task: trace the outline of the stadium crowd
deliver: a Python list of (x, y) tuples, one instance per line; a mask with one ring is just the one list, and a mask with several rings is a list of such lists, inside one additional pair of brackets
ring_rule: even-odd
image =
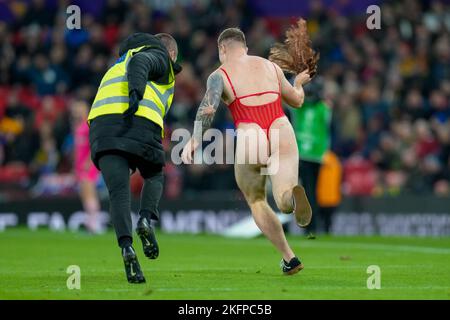
[[(198, 104), (202, 97), (207, 76), (218, 66), (216, 38), (222, 28), (238, 25), (246, 33), (249, 53), (267, 57), (271, 44), (282, 39), (284, 31), (295, 19), (256, 16), (245, 1), (192, 1), (190, 5), (176, 5), (161, 11), (142, 1), (98, 0), (99, 11), (82, 14), (82, 30), (67, 30), (66, 23), (68, 1), (56, 1), (52, 10), (44, 0), (12, 1), (2, 4), (1, 10), (9, 10), (10, 18), (0, 22), (0, 181), (22, 182), (28, 189), (36, 188), (44, 177), (70, 177), (73, 145), (70, 117), (70, 105), (74, 97), (92, 101), (103, 74), (116, 59), (119, 42), (134, 31), (171, 33), (178, 41), (183, 71), (177, 78), (174, 102), (167, 120), (165, 140), (168, 153), (171, 147), (170, 132), (177, 128), (191, 128)], [(319, 73), (325, 80), (324, 98), (333, 105), (332, 149), (339, 155), (344, 166), (343, 190), (347, 194), (371, 195), (410, 193), (433, 193), (444, 196), (450, 194), (450, 6), (442, 1), (385, 1), (381, 3), (381, 30), (369, 30), (366, 25), (367, 14), (351, 15), (339, 14), (339, 8), (321, 5), (320, 1), (311, 1), (309, 13), (305, 16), (315, 48), (320, 52)], [(166, 169), (166, 196), (175, 197), (184, 191), (236, 189), (232, 165), (176, 166), (169, 160)], [(222, 108), (214, 126), (222, 130), (234, 127), (226, 108)]]

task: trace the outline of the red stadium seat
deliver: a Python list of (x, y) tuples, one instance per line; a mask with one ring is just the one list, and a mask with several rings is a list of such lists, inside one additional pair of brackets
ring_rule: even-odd
[(21, 102), (25, 105), (35, 110), (39, 108), (41, 104), (41, 100), (30, 87), (20, 87), (19, 91), (18, 92), (18, 97)]
[(353, 157), (344, 163), (344, 169), (343, 190), (346, 195), (351, 196), (368, 196), (372, 195), (375, 189), (377, 176), (375, 167), (371, 162), (363, 158), (358, 156), (359, 157)]
[(0, 116), (1, 118), (4, 114), (6, 107), (8, 99), (11, 89), (9, 86), (0, 86)]
[(8, 164), (2, 167), (0, 167), (0, 182), (3, 183), (20, 183), (24, 182), (28, 179), (29, 175), (28, 169), (27, 169), (26, 165), (19, 163), (16, 163), (12, 164)]

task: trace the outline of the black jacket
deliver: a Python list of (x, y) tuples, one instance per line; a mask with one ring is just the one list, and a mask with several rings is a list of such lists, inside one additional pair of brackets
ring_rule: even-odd
[[(92, 120), (90, 124), (90, 131), (89, 135), (91, 151), (91, 158), (98, 169), (98, 161), (101, 155), (113, 151), (121, 151), (133, 154), (155, 165), (159, 165), (163, 166), (165, 161), (162, 143), (161, 127), (154, 123), (144, 118), (136, 116), (132, 117), (131, 121), (127, 121), (122, 114), (112, 114), (98, 117)], [(170, 63), (175, 73), (181, 72), (181, 67), (175, 63), (172, 62), (167, 51), (160, 41), (156, 37), (146, 34), (134, 34), (127, 39), (121, 44), (119, 54), (123, 55), (130, 49), (146, 45), (153, 46), (137, 53), (131, 58), (127, 68), (127, 73), (130, 95), (134, 90), (141, 100), (145, 90), (146, 82), (150, 80), (158, 83), (165, 84), (169, 83)]]

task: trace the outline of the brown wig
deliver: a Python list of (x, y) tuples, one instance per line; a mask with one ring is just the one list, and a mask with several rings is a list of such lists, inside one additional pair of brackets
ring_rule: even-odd
[(319, 53), (316, 53), (311, 47), (311, 42), (307, 30), (306, 21), (303, 19), (299, 19), (296, 26), (291, 26), (286, 32), (286, 38), (284, 43), (276, 43), (270, 50), (269, 60), (275, 63), (284, 71), (290, 73), (298, 74), (307, 69), (309, 70), (309, 74), (311, 78), (316, 74), (317, 68), (317, 63), (319, 59)]

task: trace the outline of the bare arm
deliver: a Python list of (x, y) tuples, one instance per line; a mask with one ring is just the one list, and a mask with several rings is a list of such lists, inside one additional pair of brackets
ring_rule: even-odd
[(194, 124), (194, 129), (193, 136), (185, 146), (182, 153), (182, 161), (185, 163), (191, 163), (192, 159), (192, 154), (201, 143), (204, 131), (210, 128), (217, 110), (220, 103), (224, 88), (222, 76), (216, 71), (209, 76), (207, 82), (207, 89), (203, 99), (201, 102), (197, 111), (196, 118)]
[(307, 70), (304, 71), (296, 76), (293, 87), (289, 82), (284, 75), (281, 69), (277, 65), (276, 67), (281, 83), (281, 94), (284, 101), (289, 105), (294, 108), (299, 108), (302, 106), (304, 99), (304, 91), (302, 86), (308, 82), (309, 82), (310, 78)]
[(221, 76), (218, 72), (214, 72), (208, 77), (207, 84), (207, 89), (203, 99), (200, 104), (196, 116), (194, 126), (194, 131), (193, 136), (197, 141), (201, 141), (204, 131), (210, 128), (217, 110), (220, 103), (224, 87), (223, 80)]

